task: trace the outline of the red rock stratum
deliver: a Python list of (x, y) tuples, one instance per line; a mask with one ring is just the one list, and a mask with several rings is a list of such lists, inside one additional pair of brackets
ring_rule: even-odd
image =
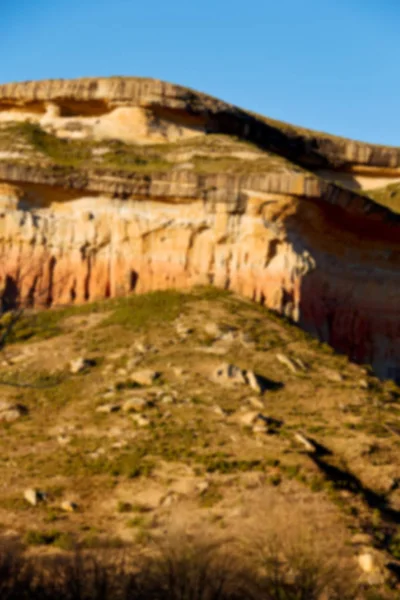
[(36, 307), (85, 302), (113, 296), (174, 287), (183, 288), (206, 283), (234, 290), (287, 316), (357, 362), (372, 364), (379, 376), (400, 379), (400, 217), (394, 210), (372, 200), (373, 190), (400, 181), (400, 150), (337, 138), (269, 120), (192, 90), (150, 79), (114, 78), (106, 79), (57, 80), (0, 85), (0, 245), (3, 308), (9, 308), (19, 302)]

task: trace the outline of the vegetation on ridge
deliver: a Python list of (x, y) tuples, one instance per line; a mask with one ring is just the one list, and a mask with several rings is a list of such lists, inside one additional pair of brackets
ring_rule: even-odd
[(196, 173), (253, 173), (303, 171), (300, 167), (271, 152), (262, 151), (254, 145), (231, 136), (212, 134), (172, 143), (164, 143), (147, 145), (129, 144), (115, 140), (96, 141), (92, 139), (64, 139), (46, 131), (38, 124), (26, 122), (3, 125), (0, 129), (0, 151), (21, 154), (20, 162), (30, 162), (41, 159), (55, 165), (79, 168), (102, 168), (135, 172), (159, 172), (182, 168), (191, 170)]

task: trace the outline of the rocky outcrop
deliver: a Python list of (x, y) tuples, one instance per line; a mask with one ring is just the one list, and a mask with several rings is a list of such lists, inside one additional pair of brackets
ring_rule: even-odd
[[(0, 122), (2, 112), (12, 113), (15, 120), (25, 113), (31, 117), (47, 115), (49, 119), (63, 116), (73, 121), (79, 118), (100, 118), (116, 110), (137, 108), (150, 111), (150, 119), (153, 129), (160, 125), (175, 123), (188, 130), (229, 134), (254, 142), (264, 149), (273, 151), (299, 164), (311, 169), (351, 170), (359, 166), (365, 166), (394, 169), (400, 166), (400, 149), (374, 145), (323, 134), (271, 120), (250, 113), (217, 99), (184, 87), (152, 79), (115, 77), (90, 79), (33, 81), (0, 85)], [(145, 116), (141, 113), (122, 113), (111, 123), (114, 128), (118, 126), (118, 120), (122, 119), (125, 129), (132, 120), (136, 120), (136, 128), (141, 127)], [(178, 131), (175, 136), (181, 136)]]
[[(38, 161), (32, 164), (0, 160), (0, 252), (3, 308), (10, 308), (21, 300), (31, 307), (47, 307), (172, 287), (185, 288), (198, 284), (211, 284), (236, 291), (290, 318), (310, 332), (360, 363), (371, 363), (380, 376), (400, 379), (400, 217), (364, 196), (337, 186), (307, 171), (245, 173), (221, 172), (206, 174), (184, 169), (156, 172), (64, 167)], [(193, 123), (200, 116), (205, 133), (211, 124), (227, 133), (231, 125), (247, 138), (254, 134), (260, 143), (276, 148), (274, 135), (270, 137), (259, 119), (213, 99), (175, 86), (147, 80), (114, 79), (18, 84), (0, 87), (0, 108), (41, 111), (41, 102), (57, 102), (61, 112), (104, 110), (123, 104), (163, 108), (163, 116)], [(280, 131), (278, 136), (285, 136), (285, 155), (310, 160), (316, 154), (299, 154), (299, 138)], [(352, 152), (339, 141), (320, 158), (334, 153), (339, 162)], [(379, 153), (365, 150), (361, 154), (353, 153), (353, 159), (378, 162)], [(381, 155), (394, 163), (397, 149)], [(320, 148), (329, 148), (322, 139)]]

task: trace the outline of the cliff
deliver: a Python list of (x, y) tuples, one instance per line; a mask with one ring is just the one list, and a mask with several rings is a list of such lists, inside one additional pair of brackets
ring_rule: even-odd
[(208, 283), (235, 291), (280, 312), (357, 362), (371, 363), (380, 376), (400, 378), (400, 216), (350, 186), (334, 184), (338, 171), (349, 174), (361, 169), (371, 177), (395, 179), (399, 174), (400, 151), (318, 134), (262, 118), (215, 99), (181, 87), (146, 79), (110, 79), (34, 82), (0, 86), (0, 246), (4, 308), (10, 308), (21, 300), (29, 306), (40, 307), (89, 301), (107, 297), (174, 287), (183, 288)]
[(264, 149), (276, 152), (301, 165), (312, 168), (325, 168), (353, 170), (360, 166), (381, 169), (399, 169), (395, 174), (400, 177), (400, 149), (363, 143), (316, 132), (282, 123), (250, 113), (210, 96), (176, 85), (152, 79), (115, 77), (111, 78), (35, 81), (0, 85), (0, 112), (30, 112), (34, 115), (46, 115), (56, 117), (93, 117), (98, 119), (116, 110), (123, 119), (127, 115), (127, 121), (132, 121), (132, 116), (141, 116), (137, 109), (150, 110), (156, 126), (163, 120), (185, 127), (211, 133), (234, 135), (260, 145)]

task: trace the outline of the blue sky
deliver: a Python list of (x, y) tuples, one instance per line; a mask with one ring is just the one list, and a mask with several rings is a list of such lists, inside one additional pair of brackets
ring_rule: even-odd
[(400, 48), (400, 5), (397, 0), (168, 0), (63, 0), (0, 0), (0, 82), (61, 77), (124, 75), (150, 76), (189, 86), (265, 115), (320, 130), (378, 143), (400, 145), (400, 89), (399, 70)]

